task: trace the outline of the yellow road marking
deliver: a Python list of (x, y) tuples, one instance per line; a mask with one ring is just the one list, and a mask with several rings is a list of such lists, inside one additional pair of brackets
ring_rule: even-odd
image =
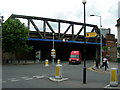
[(102, 71), (98, 69), (97, 71), (97, 69), (95, 70), (91, 69), (96, 66), (94, 65), (87, 68), (90, 70), (96, 72), (103, 73), (107, 73), (104, 71)]

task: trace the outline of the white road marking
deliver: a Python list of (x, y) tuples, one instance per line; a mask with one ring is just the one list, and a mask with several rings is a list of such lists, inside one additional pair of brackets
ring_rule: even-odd
[(35, 77), (40, 76), (38, 75), (34, 75), (36, 76), (32, 76)]
[[(21, 79), (24, 80), (32, 80), (34, 78), (41, 79), (45, 77), (46, 76), (40, 75), (42, 76), (38, 75), (35, 75), (31, 77), (31, 78), (27, 76), (23, 77), (19, 77), (19, 79), (15, 78), (8, 78), (9, 81), (14, 82), (21, 81)], [(6, 83), (8, 81), (2, 81), (2, 83)]]
[(21, 81), (16, 79), (14, 80), (14, 79), (10, 81), (12, 82), (14, 82)]
[(27, 78), (24, 80), (30, 80), (34, 78), (32, 78)]
[(8, 78), (8, 80), (12, 81), (10, 82), (14, 82), (21, 81), (15, 78)]
[(37, 78), (39, 78), (37, 79), (43, 78), (46, 76), (41, 76), (37, 75), (32, 77)]
[(56, 82), (59, 82), (64, 81), (69, 79), (67, 78), (56, 79), (55, 77), (49, 77), (49, 79)]
[(29, 78), (27, 77), (20, 77), (23, 79)]

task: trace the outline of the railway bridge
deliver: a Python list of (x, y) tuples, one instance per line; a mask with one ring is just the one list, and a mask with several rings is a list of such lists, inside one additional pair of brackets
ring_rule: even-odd
[[(19, 15), (12, 14), (10, 17), (10, 18), (14, 19), (16, 18), (21, 20), (21, 19), (26, 21), (27, 23), (26, 25), (30, 31), (29, 36), (27, 43), (30, 45), (32, 45), (34, 49), (33, 51), (29, 53), (29, 59), (35, 59), (35, 53), (36, 51), (40, 51), (40, 57), (42, 60), (47, 59), (52, 60), (51, 53), (51, 49), (53, 48), (53, 44), (56, 51), (56, 59), (67, 60), (68, 60), (70, 52), (73, 50), (78, 50), (82, 52), (82, 56), (84, 56), (84, 44), (86, 44), (86, 59), (91, 60), (95, 59), (99, 59), (100, 51), (100, 44), (101, 46), (100, 39), (100, 29), (96, 26), (98, 25), (89, 24), (85, 24), (86, 26), (86, 32), (96, 32), (97, 34), (97, 36), (93, 37), (84, 37), (84, 23), (71, 21), (66, 20), (56, 19), (40, 17), (33, 16)], [(104, 45), (104, 39), (102, 35), (103, 40), (102, 43), (103, 41), (102, 45)], [(86, 43), (84, 43), (84, 38), (86, 38)]]

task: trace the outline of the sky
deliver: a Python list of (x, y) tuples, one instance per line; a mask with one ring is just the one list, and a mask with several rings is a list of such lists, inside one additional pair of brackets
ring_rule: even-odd
[[(83, 13), (84, 15), (83, 11), (84, 11), (83, 7), (82, 0), (1, 0), (0, 11), (0, 15), (3, 16), (4, 16), (4, 21), (12, 14), (24, 15), (33, 16), (49, 18), (57, 19), (70, 20), (68, 21), (82, 22), (83, 24)], [(101, 16), (101, 20), (102, 28), (110, 28), (111, 30), (111, 34), (115, 34), (115, 37), (117, 37), (117, 27), (114, 26), (117, 24), (118, 16), (118, 3), (120, 0), (85, 0), (87, 1), (86, 6), (86, 23), (92, 24), (100, 26), (100, 18), (98, 17), (93, 17), (89, 16), (92, 14), (96, 15)]]

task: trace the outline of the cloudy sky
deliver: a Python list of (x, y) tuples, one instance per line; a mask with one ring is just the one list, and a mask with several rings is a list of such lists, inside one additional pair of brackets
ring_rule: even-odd
[[(34, 16), (50, 18), (59, 19), (69, 20), (70, 21), (83, 22), (83, 7), (82, 0), (1, 0), (0, 3), (0, 15), (4, 16), (4, 20), (5, 20), (12, 14), (16, 14), (25, 15)], [(102, 17), (102, 27), (105, 28), (111, 28), (111, 33), (116, 35), (117, 38), (117, 28), (115, 27), (116, 23), (116, 21), (118, 18), (118, 3), (120, 0), (87, 0), (86, 7), (86, 23), (98, 25), (99, 28), (100, 24), (100, 18), (98, 17), (90, 17), (91, 14), (94, 14)]]

